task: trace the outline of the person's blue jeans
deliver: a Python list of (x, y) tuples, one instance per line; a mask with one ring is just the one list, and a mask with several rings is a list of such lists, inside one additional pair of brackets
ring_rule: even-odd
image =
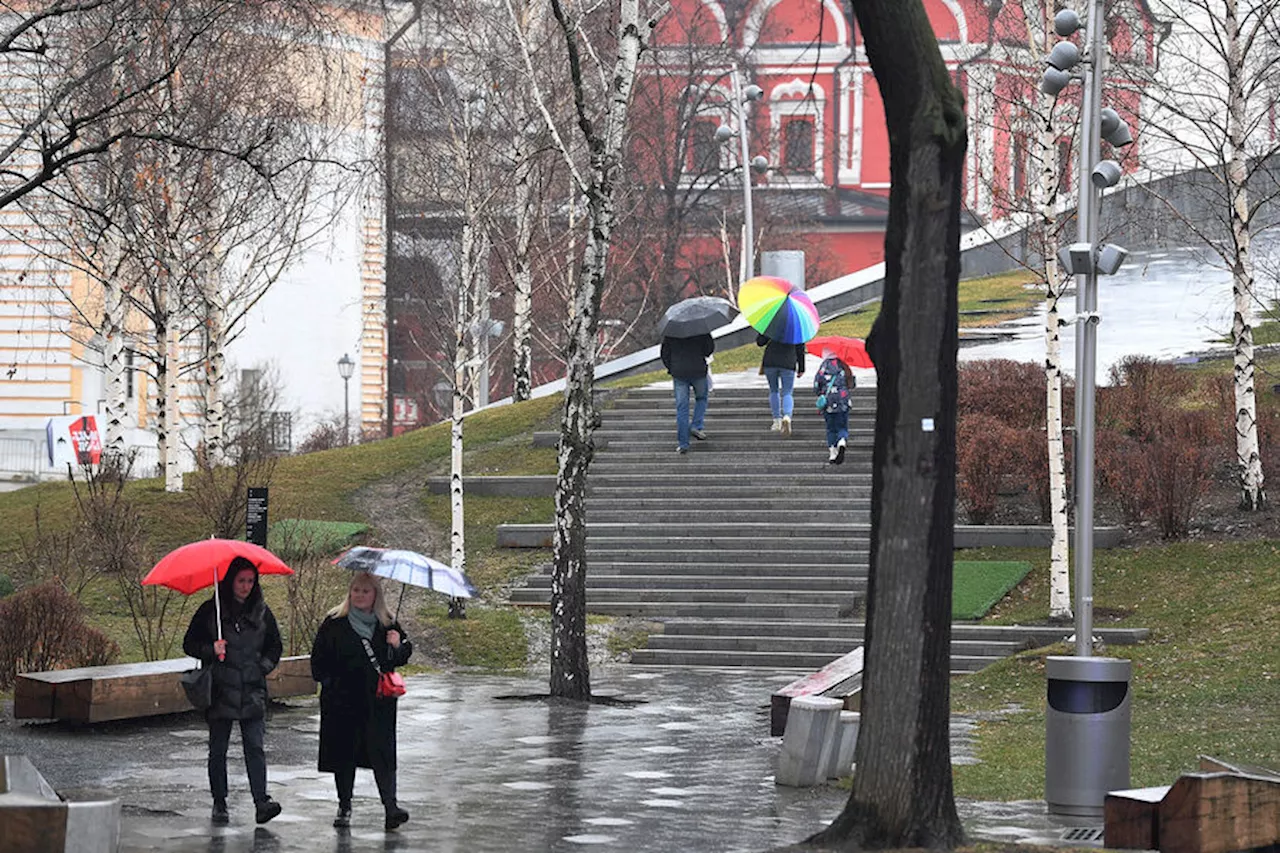
[[(686, 448), (690, 445), (690, 429), (702, 430), (708, 403), (708, 383), (705, 375), (695, 380), (689, 380), (673, 377), (673, 384), (676, 412), (678, 443), (679, 447)], [(695, 399), (691, 422), (689, 398), (691, 390)]]
[(777, 367), (766, 366), (764, 370), (770, 391), (769, 397), (772, 416), (775, 420), (784, 416), (789, 417), (793, 414), (793, 389), (796, 374), (794, 370)]
[(835, 412), (824, 412), (824, 418), (826, 426), (827, 446), (832, 447), (836, 446), (839, 439), (844, 438), (847, 444), (848, 434), (848, 411), (839, 411)]
[[(256, 804), (267, 798), (267, 766), (264, 746), (265, 736), (265, 719), (261, 717), (239, 720), (245, 763), (251, 791)], [(227, 754), (234, 720), (216, 718), (208, 720), (210, 735), (208, 761), (208, 773), (212, 797), (216, 800), (226, 800), (228, 792), (227, 767)]]

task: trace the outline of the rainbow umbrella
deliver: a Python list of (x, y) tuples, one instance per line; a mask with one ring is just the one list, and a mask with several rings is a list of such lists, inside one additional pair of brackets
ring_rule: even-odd
[(748, 280), (740, 286), (738, 297), (739, 309), (753, 328), (773, 340), (789, 344), (805, 343), (817, 333), (820, 321), (816, 308), (805, 292), (784, 279), (766, 276), (758, 276)]

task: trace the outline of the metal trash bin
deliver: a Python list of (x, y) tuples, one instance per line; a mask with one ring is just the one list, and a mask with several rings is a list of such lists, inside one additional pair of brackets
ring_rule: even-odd
[(1131, 693), (1130, 689), (1131, 665), (1130, 660), (1102, 657), (1051, 656), (1046, 659), (1047, 693), (1045, 766), (1045, 799), (1051, 814), (1101, 818), (1107, 791), (1130, 788)]

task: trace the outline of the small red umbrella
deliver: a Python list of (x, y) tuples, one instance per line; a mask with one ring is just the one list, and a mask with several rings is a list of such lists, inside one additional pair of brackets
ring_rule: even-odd
[(825, 351), (830, 351), (847, 365), (851, 367), (866, 368), (873, 368), (874, 364), (866, 350), (865, 340), (839, 336), (824, 336), (811, 339), (806, 346), (807, 352), (820, 358)]
[(210, 586), (214, 586), (218, 631), (218, 639), (222, 639), (221, 632), (221, 611), (217, 585), (224, 577), (232, 561), (237, 557), (244, 557), (255, 564), (260, 575), (269, 574), (288, 575), (294, 571), (275, 555), (263, 547), (244, 541), (210, 538), (179, 547), (162, 558), (142, 580), (141, 584), (164, 586), (188, 595)]

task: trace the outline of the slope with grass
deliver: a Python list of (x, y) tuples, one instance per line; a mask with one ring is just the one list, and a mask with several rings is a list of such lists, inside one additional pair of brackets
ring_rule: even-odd
[[(1104, 653), (1133, 661), (1132, 783), (1135, 787), (1169, 784), (1181, 773), (1194, 769), (1199, 754), (1280, 768), (1280, 660), (1274, 641), (1280, 634), (1280, 542), (1262, 540), (1245, 542), (1199, 542), (1097, 552), (1094, 572), (1095, 616), (1098, 626), (1142, 626), (1151, 630), (1151, 640), (1140, 645), (1108, 648)], [(957, 795), (991, 799), (1035, 799), (1044, 796), (1044, 656), (1073, 652), (1061, 646), (1026, 652), (954, 683), (953, 710), (960, 713), (1018, 708), (979, 723), (978, 765), (955, 768)], [(980, 556), (1030, 560), (1034, 570), (987, 619), (994, 624), (1031, 624), (1043, 619), (1047, 599), (1047, 554), (1036, 551), (991, 550)]]

